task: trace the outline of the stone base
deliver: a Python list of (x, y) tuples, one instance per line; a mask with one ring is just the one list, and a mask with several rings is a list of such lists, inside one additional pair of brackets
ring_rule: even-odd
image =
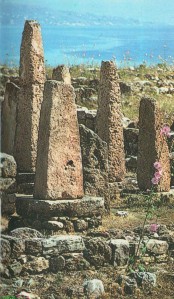
[(17, 214), (23, 217), (27, 218), (29, 217), (37, 219), (41, 219), (46, 220), (52, 217), (88, 217), (99, 216), (104, 213), (104, 199), (101, 197), (96, 197), (86, 196), (81, 199), (65, 200), (39, 200), (35, 199), (31, 196), (20, 195), (16, 194), (16, 206)]
[(73, 232), (75, 231), (80, 232), (88, 230), (89, 228), (93, 228), (98, 227), (101, 223), (101, 216), (105, 213), (104, 200), (102, 197), (94, 197), (86, 196), (81, 199), (67, 200), (57, 200), (53, 201), (45, 200), (38, 200), (33, 198), (33, 196), (21, 195), (16, 194), (16, 209), (18, 216), (11, 217), (9, 224), (9, 230), (19, 227), (25, 226), (33, 228), (40, 230), (52, 231), (57, 232), (61, 231), (68, 232)]
[(17, 184), (17, 192), (20, 194), (26, 194), (30, 195), (33, 194), (34, 188), (35, 173), (18, 173), (16, 178)]

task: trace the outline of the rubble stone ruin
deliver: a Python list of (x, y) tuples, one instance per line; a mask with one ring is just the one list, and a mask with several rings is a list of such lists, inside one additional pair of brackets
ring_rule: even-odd
[(96, 123), (96, 131), (100, 138), (106, 142), (108, 146), (109, 177), (109, 182), (113, 183), (114, 182), (123, 180), (125, 175), (125, 159), (123, 137), (123, 132), (122, 119), (121, 108), (120, 89), (118, 80), (118, 76), (116, 67), (113, 61), (102, 61), (101, 68), (100, 80), (98, 102), (98, 109)]
[(47, 199), (75, 198), (79, 198), (83, 197), (83, 178), (81, 154), (80, 145), (80, 141), (76, 111), (75, 100), (75, 94), (72, 86), (54, 80), (46, 81), (44, 92), (44, 97), (41, 112), (38, 146), (38, 151), (36, 171), (35, 188), (34, 194), (36, 198)]
[(20, 79), (20, 88), (18, 104), (17, 120), (17, 124), (15, 142), (14, 156), (16, 160), (18, 167), (18, 171), (25, 172), (35, 172), (35, 167), (37, 150), (38, 130), (41, 105), (43, 98), (43, 91), (45, 79), (44, 52), (43, 51), (42, 40), (40, 26), (36, 21), (26, 21), (23, 33), (21, 46), (20, 59), (20, 67), (19, 71)]
[(60, 81), (65, 83), (67, 84), (71, 84), (71, 78), (70, 74), (69, 69), (67, 66), (63, 65), (61, 65), (57, 66), (57, 67), (53, 69), (52, 78), (54, 80)]
[(158, 160), (161, 164), (162, 168), (162, 176), (158, 185), (157, 191), (166, 191), (166, 192), (170, 190), (170, 165), (169, 152), (166, 140), (161, 136), (160, 132), (163, 125), (162, 116), (160, 111), (155, 100), (150, 98), (145, 97), (141, 99), (139, 113), (139, 133), (138, 150), (137, 171), (137, 175), (138, 185), (140, 190), (144, 190), (151, 189), (152, 185), (151, 180), (155, 173), (155, 169), (153, 164)]

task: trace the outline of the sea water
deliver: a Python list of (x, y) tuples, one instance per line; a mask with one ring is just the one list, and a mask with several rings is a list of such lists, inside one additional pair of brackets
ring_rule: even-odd
[[(129, 28), (120, 28), (112, 26), (101, 27), (99, 26), (56, 26), (46, 25), (42, 24), (42, 32), (45, 58), (46, 64), (51, 66), (55, 66), (59, 64), (66, 64), (70, 65), (83, 63), (93, 65), (100, 64), (101, 60), (107, 60), (114, 59), (119, 66), (132, 66), (144, 63), (149, 64), (153, 64), (166, 62), (173, 64), (174, 62), (174, 27), (158, 27), (146, 28), (142, 26)], [(2, 25), (0, 29), (1, 30), (0, 41), (1, 46), (0, 55), (0, 64), (19, 65), (20, 49), (23, 27), (19, 26), (7, 25), (9, 26)]]

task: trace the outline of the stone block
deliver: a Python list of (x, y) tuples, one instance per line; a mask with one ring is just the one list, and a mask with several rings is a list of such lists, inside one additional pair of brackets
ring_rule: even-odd
[(43, 238), (43, 235), (38, 231), (37, 230), (26, 227), (20, 227), (22, 228), (17, 228), (11, 231), (10, 234), (13, 237), (24, 239), (24, 238), (27, 239), (39, 238)]
[(63, 229), (64, 227), (63, 223), (58, 221), (50, 221), (52, 220), (43, 222), (43, 228), (54, 231), (58, 231)]
[(11, 275), (17, 277), (15, 276), (19, 276), (22, 270), (22, 266), (20, 262), (19, 261), (16, 261), (12, 262), (9, 266), (9, 270)]
[(12, 243), (12, 258), (18, 258), (25, 253), (25, 240), (21, 238), (22, 239), (17, 238), (13, 238)]
[(104, 213), (104, 199), (101, 197), (94, 197), (86, 196), (82, 199), (64, 200), (57, 200), (53, 201), (45, 200), (39, 200), (35, 199), (31, 196), (17, 196), (16, 201), (16, 205), (17, 213), (25, 218), (35, 218), (39, 217), (40, 221), (42, 219), (48, 220), (52, 217), (59, 217), (63, 216), (74, 217), (89, 217), (101, 215)]
[(80, 231), (82, 232), (88, 229), (88, 222), (86, 222), (86, 221), (82, 219), (79, 219), (75, 221), (74, 224), (75, 231), (81, 232)]
[(112, 252), (111, 248), (107, 242), (108, 241), (103, 240), (100, 238), (94, 238), (88, 239), (90, 238), (84, 238), (85, 247), (86, 247), (85, 251), (84, 252), (84, 256), (90, 264), (96, 267), (100, 267), (110, 263), (111, 262)]
[(160, 255), (165, 254), (167, 254), (168, 248), (169, 246), (167, 242), (165, 241), (158, 240), (154, 239), (150, 239), (146, 244), (147, 251), (152, 254)]
[(1, 204), (1, 211), (2, 215), (11, 215), (15, 212), (16, 208), (15, 206), (16, 202), (16, 198), (15, 194), (7, 194), (3, 192), (0, 192)]
[(0, 239), (1, 249), (1, 257), (2, 263), (7, 262), (9, 262), (11, 254), (11, 246), (9, 241), (3, 238)]
[(88, 295), (87, 296), (94, 298), (98, 298), (104, 294), (104, 286), (102, 281), (98, 279), (93, 279), (91, 280), (86, 280), (83, 284), (84, 289), (84, 293)]
[(89, 262), (85, 260), (82, 253), (74, 253), (68, 254), (68, 253), (63, 255), (65, 259), (65, 267), (66, 271), (80, 271), (91, 268)]
[(30, 183), (34, 183), (35, 177), (35, 173), (17, 173), (16, 179), (17, 183), (17, 184)]
[(30, 260), (27, 261), (23, 266), (22, 271), (24, 272), (28, 272), (30, 274), (38, 274), (48, 271), (49, 267), (49, 261), (43, 257), (36, 257), (30, 256)]
[(0, 176), (0, 191), (5, 191), (7, 193), (15, 193), (17, 189), (16, 180), (13, 178), (1, 178)]
[(35, 239), (25, 240), (25, 250), (27, 254), (34, 255), (42, 255), (42, 240), (44, 239), (40, 238), (33, 238)]
[(126, 265), (129, 258), (129, 242), (127, 240), (121, 239), (111, 239), (110, 241), (110, 245), (112, 249), (112, 264), (115, 266), (122, 266)]
[(81, 236), (69, 235), (64, 235), (56, 236), (56, 235), (47, 239), (43, 240), (43, 254), (46, 255), (59, 255), (63, 253), (72, 252), (82, 252), (85, 248), (85, 246), (83, 240)]
[(64, 257), (60, 255), (61, 256), (52, 257), (50, 258), (49, 263), (49, 268), (51, 272), (56, 273), (60, 271), (64, 270), (65, 266), (65, 264), (66, 262)]
[(13, 156), (9, 155), (5, 153), (0, 153), (1, 172), (2, 177), (5, 178), (15, 178), (17, 173), (17, 166)]

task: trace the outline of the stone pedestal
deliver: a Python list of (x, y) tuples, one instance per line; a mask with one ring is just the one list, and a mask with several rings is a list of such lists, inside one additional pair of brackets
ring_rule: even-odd
[(18, 217), (12, 217), (9, 225), (10, 229), (25, 226), (40, 230), (45, 230), (49, 232), (53, 231), (58, 232), (73, 232), (75, 231), (80, 232), (88, 230), (88, 229), (98, 227), (101, 223), (101, 216), (105, 213), (104, 199), (101, 197), (84, 196), (82, 199), (50, 200), (42, 200), (34, 198), (30, 195), (20, 195), (18, 194), (16, 198), (16, 206)]

